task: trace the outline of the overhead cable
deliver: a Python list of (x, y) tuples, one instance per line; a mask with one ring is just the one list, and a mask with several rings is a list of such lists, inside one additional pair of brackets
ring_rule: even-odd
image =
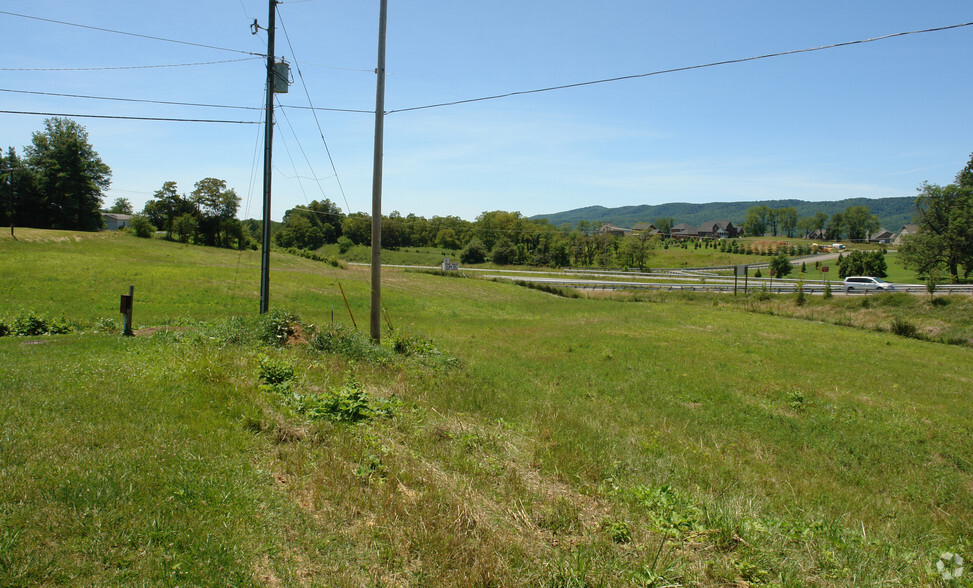
[(972, 26), (973, 22), (964, 23), (934, 28), (895, 33), (876, 37), (821, 46), (787, 51), (696, 65), (623, 76), (514, 92), (474, 98), (387, 111), (386, 114), (390, 114), (445, 107), (494, 100), (516, 96), (534, 94), (635, 79), (666, 74), (740, 63), (803, 53), (807, 53), (873, 42), (910, 35), (938, 32)]
[[(337, 171), (336, 166), (316, 112), (313, 106), (310, 94), (292, 44), (282, 18), (278, 6), (277, 11), (277, 15), (286, 40), (291, 51), (291, 55), (298, 73), (303, 88), (314, 119), (318, 129), (320, 138), (323, 144), (334, 174), (335, 180), (347, 208), (351, 209)], [(316, 175), (312, 167), (312, 174)]]
[(220, 64), (244, 62), (261, 59), (260, 57), (248, 57), (238, 59), (202, 62), (175, 64), (141, 65), (139, 66), (112, 66), (61, 68), (22, 68), (0, 67), (0, 71), (95, 71), (128, 70), (185, 67)]
[(267, 57), (265, 54), (192, 42), (172, 39), (149, 35), (129, 32), (75, 23), (5, 11), (0, 11), (0, 14), (51, 23), (128, 36), (166, 42), (198, 47), (242, 54)]
[(0, 92), (74, 98), (127, 102), (183, 106), (202, 107), (228, 109), (253, 110), (265, 110), (265, 108), (230, 105), (221, 105), (201, 103), (191, 103), (185, 102), (113, 97), (61, 93), (10, 89), (0, 88)]
[(21, 111), (4, 110), (0, 110), (0, 114), (12, 114), (27, 115), (80, 118), (110, 119), (129, 120), (152, 121), (178, 122), (235, 124), (252, 125), (261, 124), (261, 122), (206, 119), (173, 118), (163, 117), (152, 117), (107, 115), (85, 114)]

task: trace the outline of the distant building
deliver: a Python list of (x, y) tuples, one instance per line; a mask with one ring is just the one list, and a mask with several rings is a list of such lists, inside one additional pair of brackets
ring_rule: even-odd
[(112, 213), (101, 213), (106, 226), (106, 230), (119, 230), (129, 225), (132, 219), (132, 215)]
[(734, 238), (738, 236), (738, 230), (734, 227), (730, 221), (723, 220), (721, 221), (713, 221), (705, 222), (699, 226), (698, 233), (700, 237), (712, 238), (719, 239)]
[(919, 225), (913, 224), (907, 224), (902, 226), (898, 233), (894, 237), (892, 242), (897, 245), (901, 245), (904, 237), (916, 234), (919, 230)]
[(699, 238), (699, 233), (697, 228), (685, 223), (680, 223), (680, 224), (673, 226), (670, 231), (670, 237), (674, 239), (692, 239)]
[(600, 228), (596, 230), (596, 234), (603, 235), (607, 234), (613, 236), (618, 236), (623, 237), (632, 234), (632, 230), (618, 227), (615, 226), (610, 223), (604, 223)]
[(895, 236), (892, 232), (880, 227), (875, 233), (869, 232), (866, 236), (867, 242), (872, 243), (890, 244)]

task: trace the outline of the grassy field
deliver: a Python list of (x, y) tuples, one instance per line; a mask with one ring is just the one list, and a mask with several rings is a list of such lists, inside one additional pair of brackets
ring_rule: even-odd
[[(724, 297), (660, 296), (638, 301), (568, 299), (500, 282), (386, 271), (382, 294), (395, 330), (378, 349), (353, 332), (338, 284), (342, 286), (362, 330), (368, 310), (367, 271), (273, 255), (272, 305), (293, 312), (257, 319), (258, 255), (102, 234), (72, 234), (22, 229), (19, 242), (0, 236), (0, 317), (9, 324), (28, 311), (66, 319), (74, 333), (34, 337), (0, 336), (0, 440), (0, 585), (518, 585), (575, 586), (778, 585), (970, 585), (968, 578), (944, 581), (935, 568), (943, 552), (973, 555), (972, 349), (879, 332), (860, 315), (907, 302), (814, 301), (812, 317), (779, 311), (797, 307), (790, 298), (730, 302)], [(135, 285), (135, 326), (171, 329), (124, 339), (112, 331), (119, 299)], [(919, 301), (911, 316), (942, 312), (936, 321), (961, 324), (964, 306)]]

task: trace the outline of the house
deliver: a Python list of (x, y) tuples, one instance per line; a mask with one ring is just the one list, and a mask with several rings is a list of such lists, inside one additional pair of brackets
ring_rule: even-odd
[(670, 237), (674, 239), (696, 239), (700, 236), (697, 228), (685, 223), (680, 223), (680, 224), (673, 226), (670, 231)]
[(812, 231), (805, 235), (805, 239), (818, 240), (826, 240), (827, 232), (823, 229), (817, 229)]
[(913, 224), (907, 224), (902, 226), (898, 233), (894, 236), (893, 243), (897, 245), (901, 245), (904, 237), (916, 234), (919, 230), (919, 225)]
[(101, 213), (107, 230), (119, 230), (127, 226), (131, 221), (132, 215), (112, 213)]
[(886, 229), (881, 228), (874, 232), (875, 233), (869, 232), (866, 236), (866, 242), (872, 243), (891, 244), (894, 234)]
[(698, 233), (700, 237), (720, 239), (733, 238), (737, 237), (738, 231), (730, 221), (723, 220), (721, 221), (711, 221), (702, 223), (698, 229)]
[(604, 223), (600, 228), (596, 230), (596, 233), (600, 235), (607, 235), (623, 237), (632, 234), (632, 230), (618, 227), (615, 226), (610, 223)]
[(633, 234), (638, 234), (646, 237), (663, 236), (662, 232), (651, 223), (638, 223), (632, 227)]

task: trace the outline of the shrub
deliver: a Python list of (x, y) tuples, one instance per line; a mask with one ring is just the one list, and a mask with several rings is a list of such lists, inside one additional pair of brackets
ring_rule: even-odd
[(354, 244), (352, 240), (346, 236), (342, 235), (344, 236), (339, 237), (337, 241), (338, 246), (339, 254), (343, 254), (347, 253)]
[(922, 338), (915, 324), (914, 324), (904, 319), (897, 317), (892, 320), (890, 329), (893, 334), (904, 337), (920, 339)]
[(482, 242), (477, 238), (473, 238), (460, 253), (460, 259), (462, 263), (470, 264), (477, 263), (483, 263), (486, 258), (486, 248)]
[(370, 338), (356, 331), (339, 324), (334, 324), (324, 331), (313, 336), (311, 340), (311, 347), (320, 352), (339, 354), (349, 359), (364, 360), (381, 363), (387, 361), (391, 358), (391, 350), (373, 343)]
[(833, 297), (833, 295), (830, 283), (826, 283), (824, 288), (823, 297), (825, 299), (829, 299)]
[(137, 214), (132, 217), (129, 225), (135, 236), (142, 238), (150, 238), (154, 233), (156, 229), (145, 215)]
[(10, 329), (1, 319), (0, 321), (0, 337), (6, 336), (10, 334)]
[(46, 319), (32, 311), (28, 311), (15, 317), (11, 323), (10, 327), (10, 331), (13, 335), (22, 336), (34, 336), (46, 334), (48, 330), (48, 324)]
[(797, 288), (797, 293), (796, 302), (798, 306), (803, 306), (806, 302), (806, 297), (803, 286), (803, 282), (799, 282)]

